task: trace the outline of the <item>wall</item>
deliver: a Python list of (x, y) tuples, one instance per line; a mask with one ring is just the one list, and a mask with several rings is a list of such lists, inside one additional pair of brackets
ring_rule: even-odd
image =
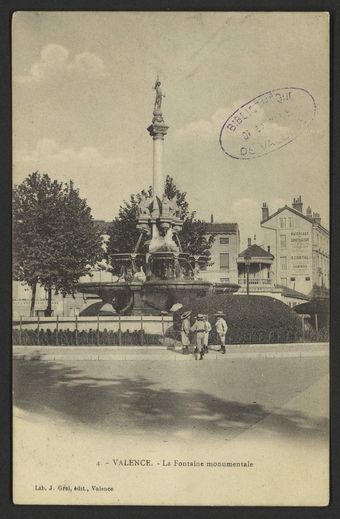
[(329, 288), (329, 238), (327, 233), (319, 226), (314, 226), (313, 233), (313, 282), (319, 286), (324, 286), (325, 288)]
[[(76, 294), (75, 297), (69, 296), (64, 297), (60, 294), (53, 294), (52, 299), (52, 307), (53, 315), (66, 316), (73, 316), (78, 315), (80, 311), (90, 304), (100, 299), (86, 299), (80, 294)], [(26, 285), (20, 282), (14, 281), (13, 284), (13, 318), (20, 318), (20, 316), (30, 316), (31, 293), (31, 289)], [(47, 306), (47, 292), (39, 285), (36, 292), (35, 313), (44, 311)]]
[[(211, 254), (211, 261), (213, 265), (207, 267), (207, 269), (201, 273), (201, 278), (214, 282), (221, 282), (224, 280), (231, 283), (238, 283), (237, 263), (237, 259), (239, 252), (239, 233), (222, 233), (220, 234), (214, 234), (215, 240), (210, 250)], [(228, 271), (220, 271), (220, 253), (229, 253), (229, 267)], [(220, 244), (220, 238), (229, 238), (229, 244)]]
[[(273, 266), (273, 277), (275, 284), (284, 284), (302, 293), (307, 294), (311, 291), (313, 284), (313, 255), (312, 251), (313, 243), (313, 224), (305, 219), (298, 216), (287, 209), (281, 212), (267, 222), (261, 225), (264, 230), (264, 237), (266, 244), (270, 244), (271, 252), (275, 255)], [(287, 257), (287, 268), (285, 269), (283, 263), (282, 257)], [(281, 227), (282, 222), (286, 227)], [(285, 235), (285, 246), (283, 241)], [(274, 229), (267, 229), (271, 227)], [(283, 280), (286, 279), (287, 283)]]

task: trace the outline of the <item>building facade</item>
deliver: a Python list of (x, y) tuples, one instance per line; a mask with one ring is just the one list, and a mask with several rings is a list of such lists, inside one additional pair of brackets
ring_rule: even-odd
[[(274, 257), (270, 250), (266, 250), (256, 244), (251, 244), (251, 240), (249, 237), (248, 242), (248, 247), (238, 255), (237, 261), (238, 273), (238, 283), (242, 291), (246, 290), (247, 282), (251, 292), (256, 293), (256, 292), (267, 291), (272, 288), (272, 266), (274, 261)], [(248, 265), (246, 260), (248, 256)]]
[(308, 296), (286, 286), (276, 285), (274, 281), (273, 274), (274, 255), (270, 251), (270, 246), (265, 249), (255, 243), (253, 245), (248, 237), (248, 247), (240, 253), (237, 260), (238, 272), (238, 283), (240, 287), (237, 293), (239, 295), (246, 295), (249, 289), (249, 294), (259, 295), (271, 297), (279, 300), (291, 307), (308, 301)]
[(240, 251), (240, 237), (239, 228), (237, 223), (214, 223), (212, 216), (211, 222), (207, 224), (207, 236), (213, 235), (215, 239), (210, 250), (211, 256), (210, 264), (200, 274), (201, 278), (217, 283), (237, 283), (238, 279), (237, 264), (237, 258)]
[(269, 245), (274, 257), (272, 272), (274, 284), (290, 288), (306, 295), (311, 294), (314, 286), (329, 289), (329, 231), (321, 223), (321, 216), (317, 213), (313, 213), (309, 206), (305, 214), (303, 210), (303, 204), (300, 196), (293, 200), (292, 207), (286, 205), (270, 215), (266, 203), (263, 204), (261, 226), (263, 233), (264, 242)]

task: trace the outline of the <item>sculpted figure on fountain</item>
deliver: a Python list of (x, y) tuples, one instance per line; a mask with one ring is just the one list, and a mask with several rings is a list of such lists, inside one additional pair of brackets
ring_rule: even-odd
[(169, 217), (170, 215), (170, 202), (166, 195), (167, 194), (163, 194), (162, 201), (162, 217)]
[(148, 197), (147, 197), (144, 192), (141, 197), (141, 199), (138, 205), (139, 215), (142, 216), (150, 216), (150, 208), (149, 210), (150, 201)]
[(179, 218), (180, 214), (180, 209), (177, 203), (176, 196), (173, 197), (173, 198), (169, 200), (170, 208), (170, 214), (174, 217)]

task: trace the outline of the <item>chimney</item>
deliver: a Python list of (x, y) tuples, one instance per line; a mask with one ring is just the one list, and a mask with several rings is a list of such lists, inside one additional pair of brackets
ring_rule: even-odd
[(269, 216), (269, 208), (267, 206), (266, 202), (263, 202), (262, 209), (262, 220), (264, 220), (268, 218)]
[(270, 245), (269, 246), (268, 244), (267, 249), (270, 254)]
[(306, 211), (306, 215), (307, 217), (312, 218), (312, 210), (310, 206), (308, 206)]
[(251, 238), (248, 238), (248, 247), (252, 246), (251, 245)]
[(320, 214), (316, 212), (317, 213), (313, 213), (313, 219), (315, 223), (320, 224), (321, 224), (321, 219)]
[(210, 222), (213, 223), (214, 223), (214, 216), (215, 215), (211, 214)]
[(303, 213), (303, 204), (301, 199), (301, 195), (299, 195), (299, 197), (293, 199), (292, 208), (301, 213)]

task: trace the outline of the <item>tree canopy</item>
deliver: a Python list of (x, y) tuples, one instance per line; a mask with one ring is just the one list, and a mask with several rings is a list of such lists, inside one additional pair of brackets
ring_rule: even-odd
[[(180, 215), (184, 222), (183, 227), (179, 234), (179, 238), (184, 252), (187, 252), (193, 255), (198, 255), (205, 256), (208, 262), (210, 258), (210, 249), (214, 239), (212, 236), (206, 238), (207, 227), (206, 223), (196, 218), (196, 211), (190, 212), (189, 208), (189, 204), (186, 198), (187, 193), (179, 190), (176, 185), (172, 177), (167, 175), (165, 185), (165, 194), (170, 199), (176, 197), (177, 203), (180, 208)], [(123, 252), (132, 252), (136, 245), (140, 232), (136, 227), (138, 216), (138, 205), (143, 194), (151, 195), (153, 189), (150, 187), (147, 192), (143, 190), (142, 192), (131, 195), (129, 200), (124, 202), (120, 207), (118, 215), (113, 221), (109, 230), (109, 239), (107, 247), (107, 252), (109, 263), (112, 264), (113, 254)]]
[(80, 277), (89, 273), (91, 269), (102, 257), (101, 239), (95, 229), (90, 209), (85, 199), (81, 199), (72, 181), (64, 183), (53, 180), (46, 174), (42, 175), (38, 172), (33, 172), (21, 184), (14, 187), (13, 192), (13, 271), (14, 279), (27, 283), (32, 289), (31, 314), (34, 308), (35, 285), (39, 284), (51, 293), (52, 288), (64, 295), (75, 293), (76, 285)]

